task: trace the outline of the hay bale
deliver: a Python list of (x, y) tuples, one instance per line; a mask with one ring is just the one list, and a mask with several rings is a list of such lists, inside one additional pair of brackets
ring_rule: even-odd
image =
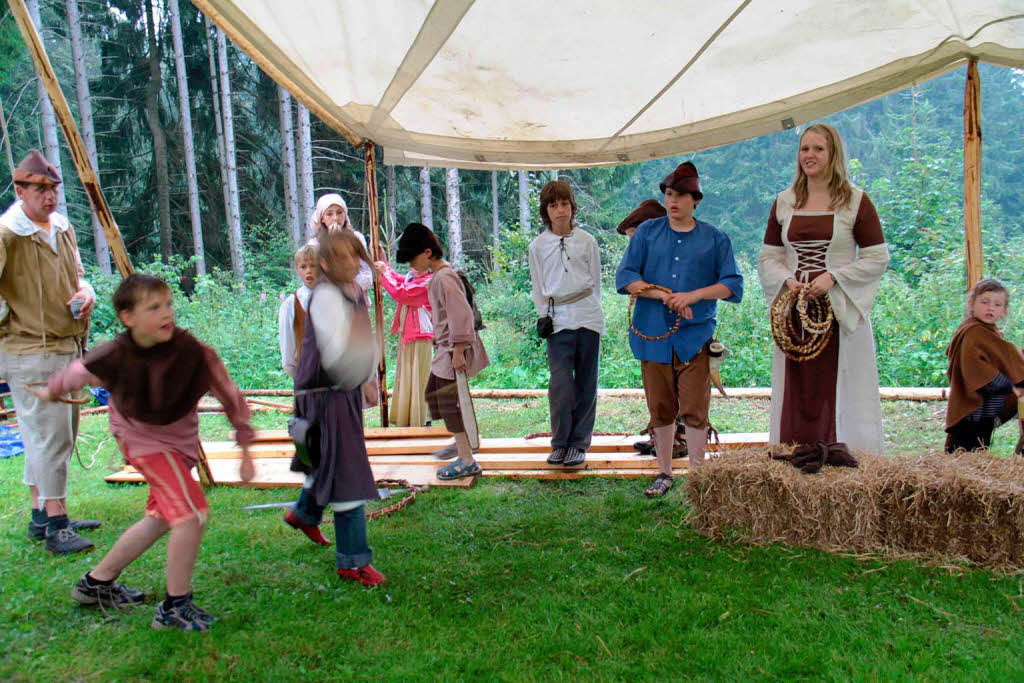
[(922, 554), (939, 559), (964, 559), (996, 569), (1010, 570), (1024, 568), (1024, 458), (998, 458), (985, 453), (951, 455), (931, 453), (916, 457), (885, 457), (856, 454), (862, 466), (856, 469), (825, 467), (821, 474), (805, 475), (785, 462), (771, 460), (766, 447), (725, 452), (689, 474), (686, 485), (692, 503), (691, 522), (697, 531), (714, 538), (733, 533), (753, 543), (782, 542), (834, 551), (879, 552), (887, 554)]

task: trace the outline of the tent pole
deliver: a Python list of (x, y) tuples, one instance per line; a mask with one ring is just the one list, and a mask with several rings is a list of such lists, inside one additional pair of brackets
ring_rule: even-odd
[[(374, 143), (367, 140), (364, 144), (364, 160), (366, 201), (369, 213), (370, 225), (370, 258), (375, 262), (378, 258), (380, 243), (377, 187)], [(378, 367), (378, 379), (380, 390), (381, 426), (386, 429), (389, 425), (388, 410), (388, 396), (386, 381), (385, 335), (382, 310), (383, 301), (380, 274), (373, 268), (374, 284), (374, 309), (379, 358)]]
[(98, 218), (120, 274), (125, 277), (134, 271), (121, 235), (104, 197), (96, 170), (91, 166), (82, 137), (78, 130), (40, 37), (30, 17), (24, 0), (9, 0), (9, 6), (35, 65), (36, 70), (45, 87), (54, 108), (57, 119), (67, 141), (68, 149), (93, 210)]
[(982, 278), (984, 270), (982, 251), (980, 203), (981, 183), (981, 151), (982, 147), (980, 81), (976, 59), (971, 59), (968, 64), (965, 84), (963, 118), (964, 122), (964, 203), (967, 280), (969, 290)]

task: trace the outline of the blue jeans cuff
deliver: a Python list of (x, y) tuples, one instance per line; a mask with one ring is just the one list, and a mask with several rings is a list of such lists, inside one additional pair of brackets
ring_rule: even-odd
[(372, 550), (368, 548), (366, 552), (351, 555), (345, 554), (336, 550), (336, 560), (337, 568), (342, 569), (354, 569), (365, 566), (371, 563), (372, 559)]

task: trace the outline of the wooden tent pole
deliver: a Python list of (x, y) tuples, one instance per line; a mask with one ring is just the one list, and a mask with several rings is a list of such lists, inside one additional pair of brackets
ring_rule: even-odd
[(976, 59), (971, 59), (968, 64), (965, 84), (963, 118), (964, 122), (964, 202), (967, 281), (969, 290), (982, 278), (984, 270), (982, 251), (980, 203), (981, 183), (981, 155), (982, 143), (980, 81)]
[[(374, 144), (371, 140), (364, 142), (366, 205), (369, 211), (370, 227), (370, 259), (377, 261), (380, 247), (378, 200)], [(379, 396), (381, 412), (381, 426), (385, 428), (389, 427), (388, 410), (388, 396), (386, 381), (385, 332), (382, 309), (383, 303), (380, 274), (373, 268), (374, 284), (374, 302), (375, 326), (378, 344), (379, 361), (378, 366)]]
[(116, 265), (121, 275), (125, 277), (134, 271), (117, 225), (104, 198), (96, 171), (90, 163), (82, 137), (75, 123), (68, 105), (36, 28), (30, 17), (24, 0), (9, 0), (9, 6), (35, 65), (38, 75), (45, 87), (54, 108), (57, 119), (66, 139), (69, 151), (93, 210), (98, 217)]

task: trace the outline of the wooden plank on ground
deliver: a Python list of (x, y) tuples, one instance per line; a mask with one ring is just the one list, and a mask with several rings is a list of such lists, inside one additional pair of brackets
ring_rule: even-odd
[[(489, 478), (495, 478), (499, 477), (515, 479), (564, 480), (572, 480), (595, 476), (623, 478), (623, 479), (654, 478), (659, 474), (659, 469), (606, 469), (572, 470), (568, 469), (558, 470), (484, 470), (482, 476)], [(673, 476), (685, 475), (687, 471), (683, 469), (673, 469)]]
[[(367, 440), (379, 439), (428, 438), (432, 437), (437, 438), (451, 437), (451, 435), (443, 425), (425, 427), (400, 427), (382, 428), (364, 427), (364, 436)], [(254, 443), (277, 442), (291, 443), (291, 438), (286, 430), (262, 430), (255, 432), (255, 438)], [(231, 431), (230, 438), (235, 439), (235, 433)]]
[[(405, 439), (376, 439), (366, 441), (369, 456), (389, 456), (404, 457), (414, 455), (425, 455), (453, 443), (450, 438), (409, 438)], [(530, 453), (547, 455), (551, 449), (549, 436), (534, 439), (508, 438), (481, 439), (480, 454)], [(633, 444), (642, 437), (632, 436), (595, 436), (588, 457), (599, 454), (614, 453), (624, 454), (636, 453)], [(708, 451), (716, 451), (720, 448), (737, 448), (764, 445), (768, 443), (768, 432), (720, 434), (721, 445), (714, 443), (708, 445)], [(267, 442), (252, 444), (250, 451), (254, 458), (292, 458), (294, 450), (290, 442), (281, 443)], [(235, 442), (225, 441), (202, 443), (208, 459), (239, 458), (239, 450)]]
[[(210, 460), (211, 469), (218, 485), (264, 489), (301, 487), (305, 474), (289, 471), (289, 462), (284, 460), (262, 460), (255, 463), (256, 475), (253, 481), (246, 483), (241, 482), (238, 473), (240, 460), (222, 459)], [(401, 465), (372, 463), (371, 467), (375, 479), (404, 479), (417, 486), (445, 486), (463, 488), (471, 487), (475, 482), (475, 478), (467, 478), (450, 481), (441, 481), (436, 478), (436, 470), (444, 463), (437, 463), (429, 465)], [(105, 480), (110, 483), (145, 483), (142, 475), (129, 466), (125, 466), (122, 470), (107, 476)]]
[[(481, 453), (476, 455), (476, 459), (484, 470), (517, 470), (546, 469), (571, 471), (578, 469), (641, 469), (657, 467), (657, 459), (653, 456), (648, 456), (634, 453), (589, 453), (584, 463), (578, 467), (567, 468), (559, 464), (546, 463), (547, 453)], [(445, 462), (428, 455), (413, 454), (401, 456), (371, 456), (370, 461), (374, 464), (416, 465), (441, 464)], [(685, 467), (688, 463), (688, 458), (673, 459), (677, 467)]]

